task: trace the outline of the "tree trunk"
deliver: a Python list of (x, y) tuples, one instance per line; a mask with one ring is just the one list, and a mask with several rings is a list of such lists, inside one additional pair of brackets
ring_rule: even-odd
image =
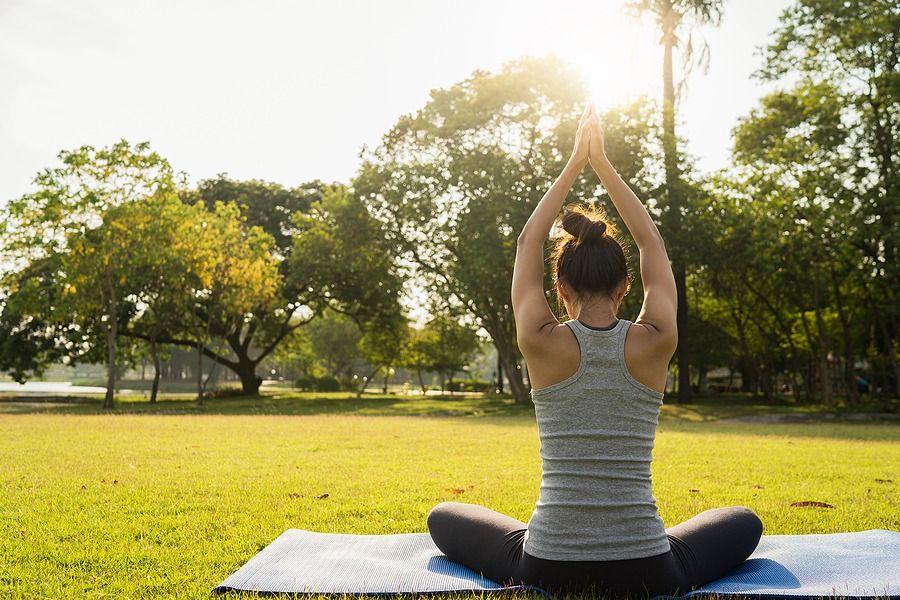
[(198, 342), (197, 347), (197, 358), (198, 356), (197, 365), (197, 401), (201, 406), (203, 402), (203, 388), (202, 365), (202, 343)]
[[(691, 398), (690, 373), (690, 356), (688, 344), (688, 338), (687, 297), (685, 285), (685, 277), (683, 267), (675, 271), (675, 279), (678, 297), (676, 319), (678, 335), (678, 341), (676, 351), (676, 355), (679, 366), (679, 384), (678, 403), (689, 403)], [(685, 366), (682, 370), (681, 365)]]
[(702, 392), (705, 383), (707, 378), (706, 375), (707, 368), (703, 363), (698, 366), (698, 381), (697, 388), (698, 392)]
[(505, 340), (498, 341), (497, 337), (492, 336), (494, 340), (494, 345), (498, 352), (502, 369), (509, 383), (510, 390), (517, 404), (526, 404), (530, 402), (530, 386), (524, 382), (522, 371), (518, 363), (514, 347)]
[(235, 371), (240, 379), (242, 388), (242, 395), (258, 396), (260, 387), (263, 379), (257, 375), (255, 369), (256, 363), (248, 361), (241, 361), (231, 368)]
[(417, 375), (417, 376), (423, 395), (425, 395), (427, 391), (422, 375), (422, 371), (419, 367), (419, 369), (416, 369)]
[(368, 386), (368, 385), (375, 376), (380, 368), (380, 365), (372, 371), (369, 376), (363, 379), (363, 383), (361, 387), (357, 393), (357, 398), (360, 398), (365, 390)]
[(823, 399), (823, 403), (827, 404), (831, 404), (833, 397), (832, 375), (830, 366), (828, 362), (829, 339), (825, 330), (824, 323), (821, 313), (817, 307), (814, 313), (818, 336), (819, 362), (822, 373)]
[(829, 404), (831, 399), (830, 390), (830, 382), (826, 355), (827, 351), (821, 336), (813, 336), (809, 327), (806, 316), (806, 311), (801, 311), (801, 321), (810, 347), (814, 356), (814, 372), (813, 381), (818, 378), (822, 395), (821, 401), (826, 404)]
[(157, 402), (158, 393), (161, 374), (161, 366), (157, 344), (153, 343), (151, 349), (154, 367), (154, 375), (151, 388), (150, 402), (153, 403)]
[(108, 309), (107, 314), (107, 381), (106, 392), (103, 404), (104, 409), (114, 409), (114, 402), (117, 368), (116, 362), (117, 358), (117, 306), (114, 289), (110, 283), (107, 290), (109, 295), (107, 305)]
[[(885, 353), (886, 363), (892, 368), (894, 373), (893, 394), (900, 394), (900, 365), (898, 365), (897, 357), (893, 347), (893, 339), (889, 331), (886, 323), (886, 319), (880, 319), (880, 327), (885, 347)], [(889, 394), (889, 382), (885, 381), (885, 385), (883, 387), (883, 391), (885, 395)], [(889, 378), (885, 377), (886, 380)]]
[(672, 263), (677, 292), (677, 308), (676, 319), (678, 335), (676, 354), (679, 367), (678, 394), (677, 402), (686, 403), (690, 401), (691, 394), (690, 375), (690, 358), (688, 346), (689, 334), (687, 321), (688, 309), (686, 287), (686, 268), (680, 242), (676, 237), (682, 231), (681, 222), (682, 199), (680, 192), (677, 152), (677, 140), (675, 130), (675, 105), (676, 101), (673, 76), (673, 49), (676, 43), (675, 30), (677, 23), (677, 14), (670, 5), (667, 13), (663, 18), (663, 43), (664, 47), (663, 70), (663, 143), (666, 189), (666, 232), (672, 244)]
[(502, 394), (504, 393), (503, 372), (503, 365), (498, 352), (497, 361), (497, 387), (498, 393)]
[(850, 314), (847, 314), (837, 275), (833, 263), (829, 263), (829, 270), (843, 339), (843, 358), (844, 362), (843, 379), (848, 404), (856, 404), (859, 398), (859, 393), (856, 380), (855, 359), (851, 321), (855, 310), (851, 310)]

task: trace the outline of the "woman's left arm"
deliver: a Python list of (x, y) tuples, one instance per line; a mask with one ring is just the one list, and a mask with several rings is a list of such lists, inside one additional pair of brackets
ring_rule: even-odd
[(548, 305), (544, 292), (544, 244), (575, 180), (588, 162), (589, 138), (592, 124), (595, 118), (592, 109), (589, 105), (582, 116), (576, 135), (575, 146), (571, 157), (560, 175), (545, 194), (526, 223), (517, 240), (517, 250), (513, 272), (511, 297), (519, 348), (524, 351), (540, 344), (540, 335), (545, 327), (558, 325), (559, 322)]

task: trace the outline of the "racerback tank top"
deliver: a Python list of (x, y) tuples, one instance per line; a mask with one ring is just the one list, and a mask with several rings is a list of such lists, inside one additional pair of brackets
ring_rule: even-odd
[(595, 561), (618, 560), (655, 556), (669, 551), (670, 545), (652, 493), (651, 457), (663, 394), (636, 380), (627, 369), (624, 352), (626, 336), (632, 322), (621, 318), (610, 329), (595, 329), (575, 320), (566, 321), (579, 343), (581, 360), (578, 370), (564, 381), (532, 391), (541, 445), (542, 473), (539, 498), (527, 528), (524, 549), (530, 556), (557, 561)]

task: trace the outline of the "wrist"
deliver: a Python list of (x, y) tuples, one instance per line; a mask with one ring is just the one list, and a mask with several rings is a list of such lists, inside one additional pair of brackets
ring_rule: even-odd
[(589, 162), (589, 157), (582, 158), (578, 158), (573, 155), (568, 160), (563, 170), (563, 174), (578, 175)]
[(593, 169), (601, 176), (614, 170), (612, 165), (605, 154), (599, 157), (591, 156), (590, 159), (590, 163)]

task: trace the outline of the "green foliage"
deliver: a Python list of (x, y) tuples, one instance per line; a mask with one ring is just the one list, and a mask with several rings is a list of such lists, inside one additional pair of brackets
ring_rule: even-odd
[(699, 228), (709, 232), (694, 244), (703, 266), (696, 280), (700, 290), (713, 295), (702, 302), (715, 326), (728, 334), (745, 378), (761, 384), (764, 394), (772, 395), (771, 378), (782, 370), (793, 381), (796, 393), (828, 401), (836, 391), (855, 398), (858, 359), (868, 357), (882, 392), (896, 392), (900, 374), (896, 349), (897, 287), (900, 277), (896, 262), (900, 231), (897, 225), (896, 147), (889, 139), (898, 135), (900, 99), (897, 86), (897, 40), (900, 12), (892, 3), (800, 0), (785, 12), (758, 76), (769, 79), (791, 78), (792, 87), (768, 94), (733, 130), (735, 168), (710, 182), (708, 198), (698, 216)]
[(161, 192), (172, 191), (176, 186), (171, 167), (166, 160), (151, 150), (148, 143), (140, 143), (133, 146), (124, 139), (109, 147), (98, 149), (88, 146), (59, 153), (60, 166), (47, 168), (38, 173), (33, 181), (38, 190), (9, 201), (4, 208), (1, 231), (3, 249), (13, 260), (24, 261), (65, 251), (67, 238), (73, 233), (97, 226), (106, 211), (122, 204)]
[(64, 359), (71, 360), (72, 355), (80, 355), (80, 348), (76, 343), (84, 334), (58, 315), (58, 296), (60, 292), (56, 277), (59, 269), (59, 255), (54, 255), (47, 258), (35, 260), (25, 268), (13, 274), (6, 274), (3, 279), (4, 300), (0, 314), (0, 370), (9, 373), (15, 381), (22, 383), (29, 378), (40, 376), (49, 365)]
[[(112, 306), (112, 290), (126, 274), (115, 261), (116, 249), (108, 228), (103, 228), (107, 213), (144, 197), (169, 193), (176, 185), (170, 165), (144, 143), (134, 145), (123, 140), (107, 148), (97, 149), (87, 146), (58, 154), (61, 165), (42, 170), (35, 178), (36, 191), (11, 200), (4, 206), (0, 215), (0, 244), (7, 269), (0, 283), (4, 297), (0, 328), (9, 342), (1, 346), (0, 368), (11, 370), (18, 380), (41, 373), (49, 363), (60, 359), (98, 361), (104, 358), (95, 348), (111, 324), (127, 317), (127, 306)], [(84, 256), (82, 278), (93, 277), (91, 283), (78, 294), (73, 293), (77, 288), (65, 287), (66, 278), (73, 278), (71, 254), (89, 246), (103, 249)]]
[[(433, 304), (468, 313), (490, 335), (510, 376), (517, 399), (527, 402), (527, 392), (516, 365), (521, 358), (516, 347), (514, 325), (509, 296), (517, 235), (545, 191), (557, 176), (567, 158), (587, 93), (571, 67), (555, 59), (525, 59), (504, 65), (497, 73), (480, 72), (446, 89), (433, 90), (429, 102), (416, 113), (402, 117), (384, 137), (380, 146), (368, 154), (353, 187), (376, 217), (386, 225), (384, 231), (407, 276), (428, 292)], [(607, 138), (614, 163), (621, 157), (626, 169), (642, 169), (648, 118), (641, 121), (636, 114), (612, 113)], [(573, 196), (587, 196), (596, 191), (598, 181), (592, 174), (578, 181)]]
[(284, 257), (289, 255), (293, 246), (293, 229), (292, 216), (296, 213), (308, 212), (312, 203), (321, 199), (325, 186), (319, 181), (310, 182), (293, 189), (288, 189), (278, 184), (259, 180), (241, 181), (232, 180), (222, 173), (217, 178), (204, 180), (198, 183), (196, 189), (182, 191), (182, 197), (189, 203), (201, 202), (210, 210), (214, 210), (217, 201), (238, 206), (248, 225), (259, 227), (271, 236), (280, 255)]
[(327, 308), (349, 315), (363, 329), (397, 318), (400, 310), (398, 303), (401, 285), (383, 224), (373, 218), (358, 198), (343, 187), (335, 186), (324, 189), (320, 200), (313, 202), (308, 213), (294, 213), (292, 220), (295, 230), (293, 247), (289, 260), (289, 281), (295, 289), (303, 289), (303, 296), (307, 304), (317, 311)]
[(418, 371), (435, 371), (443, 377), (450, 376), (455, 372), (462, 371), (471, 362), (479, 348), (479, 340), (472, 328), (459, 323), (455, 318), (445, 314), (437, 314), (428, 321), (422, 329), (412, 331), (406, 349), (403, 365)]
[(496, 382), (477, 379), (448, 379), (446, 383), (446, 390), (453, 392), (492, 392), (496, 386)]
[(325, 392), (336, 392), (341, 390), (342, 386), (340, 382), (336, 377), (330, 375), (326, 375), (321, 377), (309, 376), (304, 376), (297, 379), (294, 385), (299, 389), (304, 391)]
[(373, 367), (384, 367), (388, 368), (400, 364), (402, 356), (409, 339), (410, 329), (407, 319), (403, 317), (397, 317), (390, 320), (382, 320), (367, 330), (359, 340), (358, 347), (364, 359)]
[(336, 376), (341, 375), (348, 376), (350, 369), (362, 358), (359, 346), (362, 334), (357, 324), (347, 316), (328, 309), (318, 318), (309, 323), (305, 328), (311, 343), (311, 349), (317, 361), (326, 372)]

